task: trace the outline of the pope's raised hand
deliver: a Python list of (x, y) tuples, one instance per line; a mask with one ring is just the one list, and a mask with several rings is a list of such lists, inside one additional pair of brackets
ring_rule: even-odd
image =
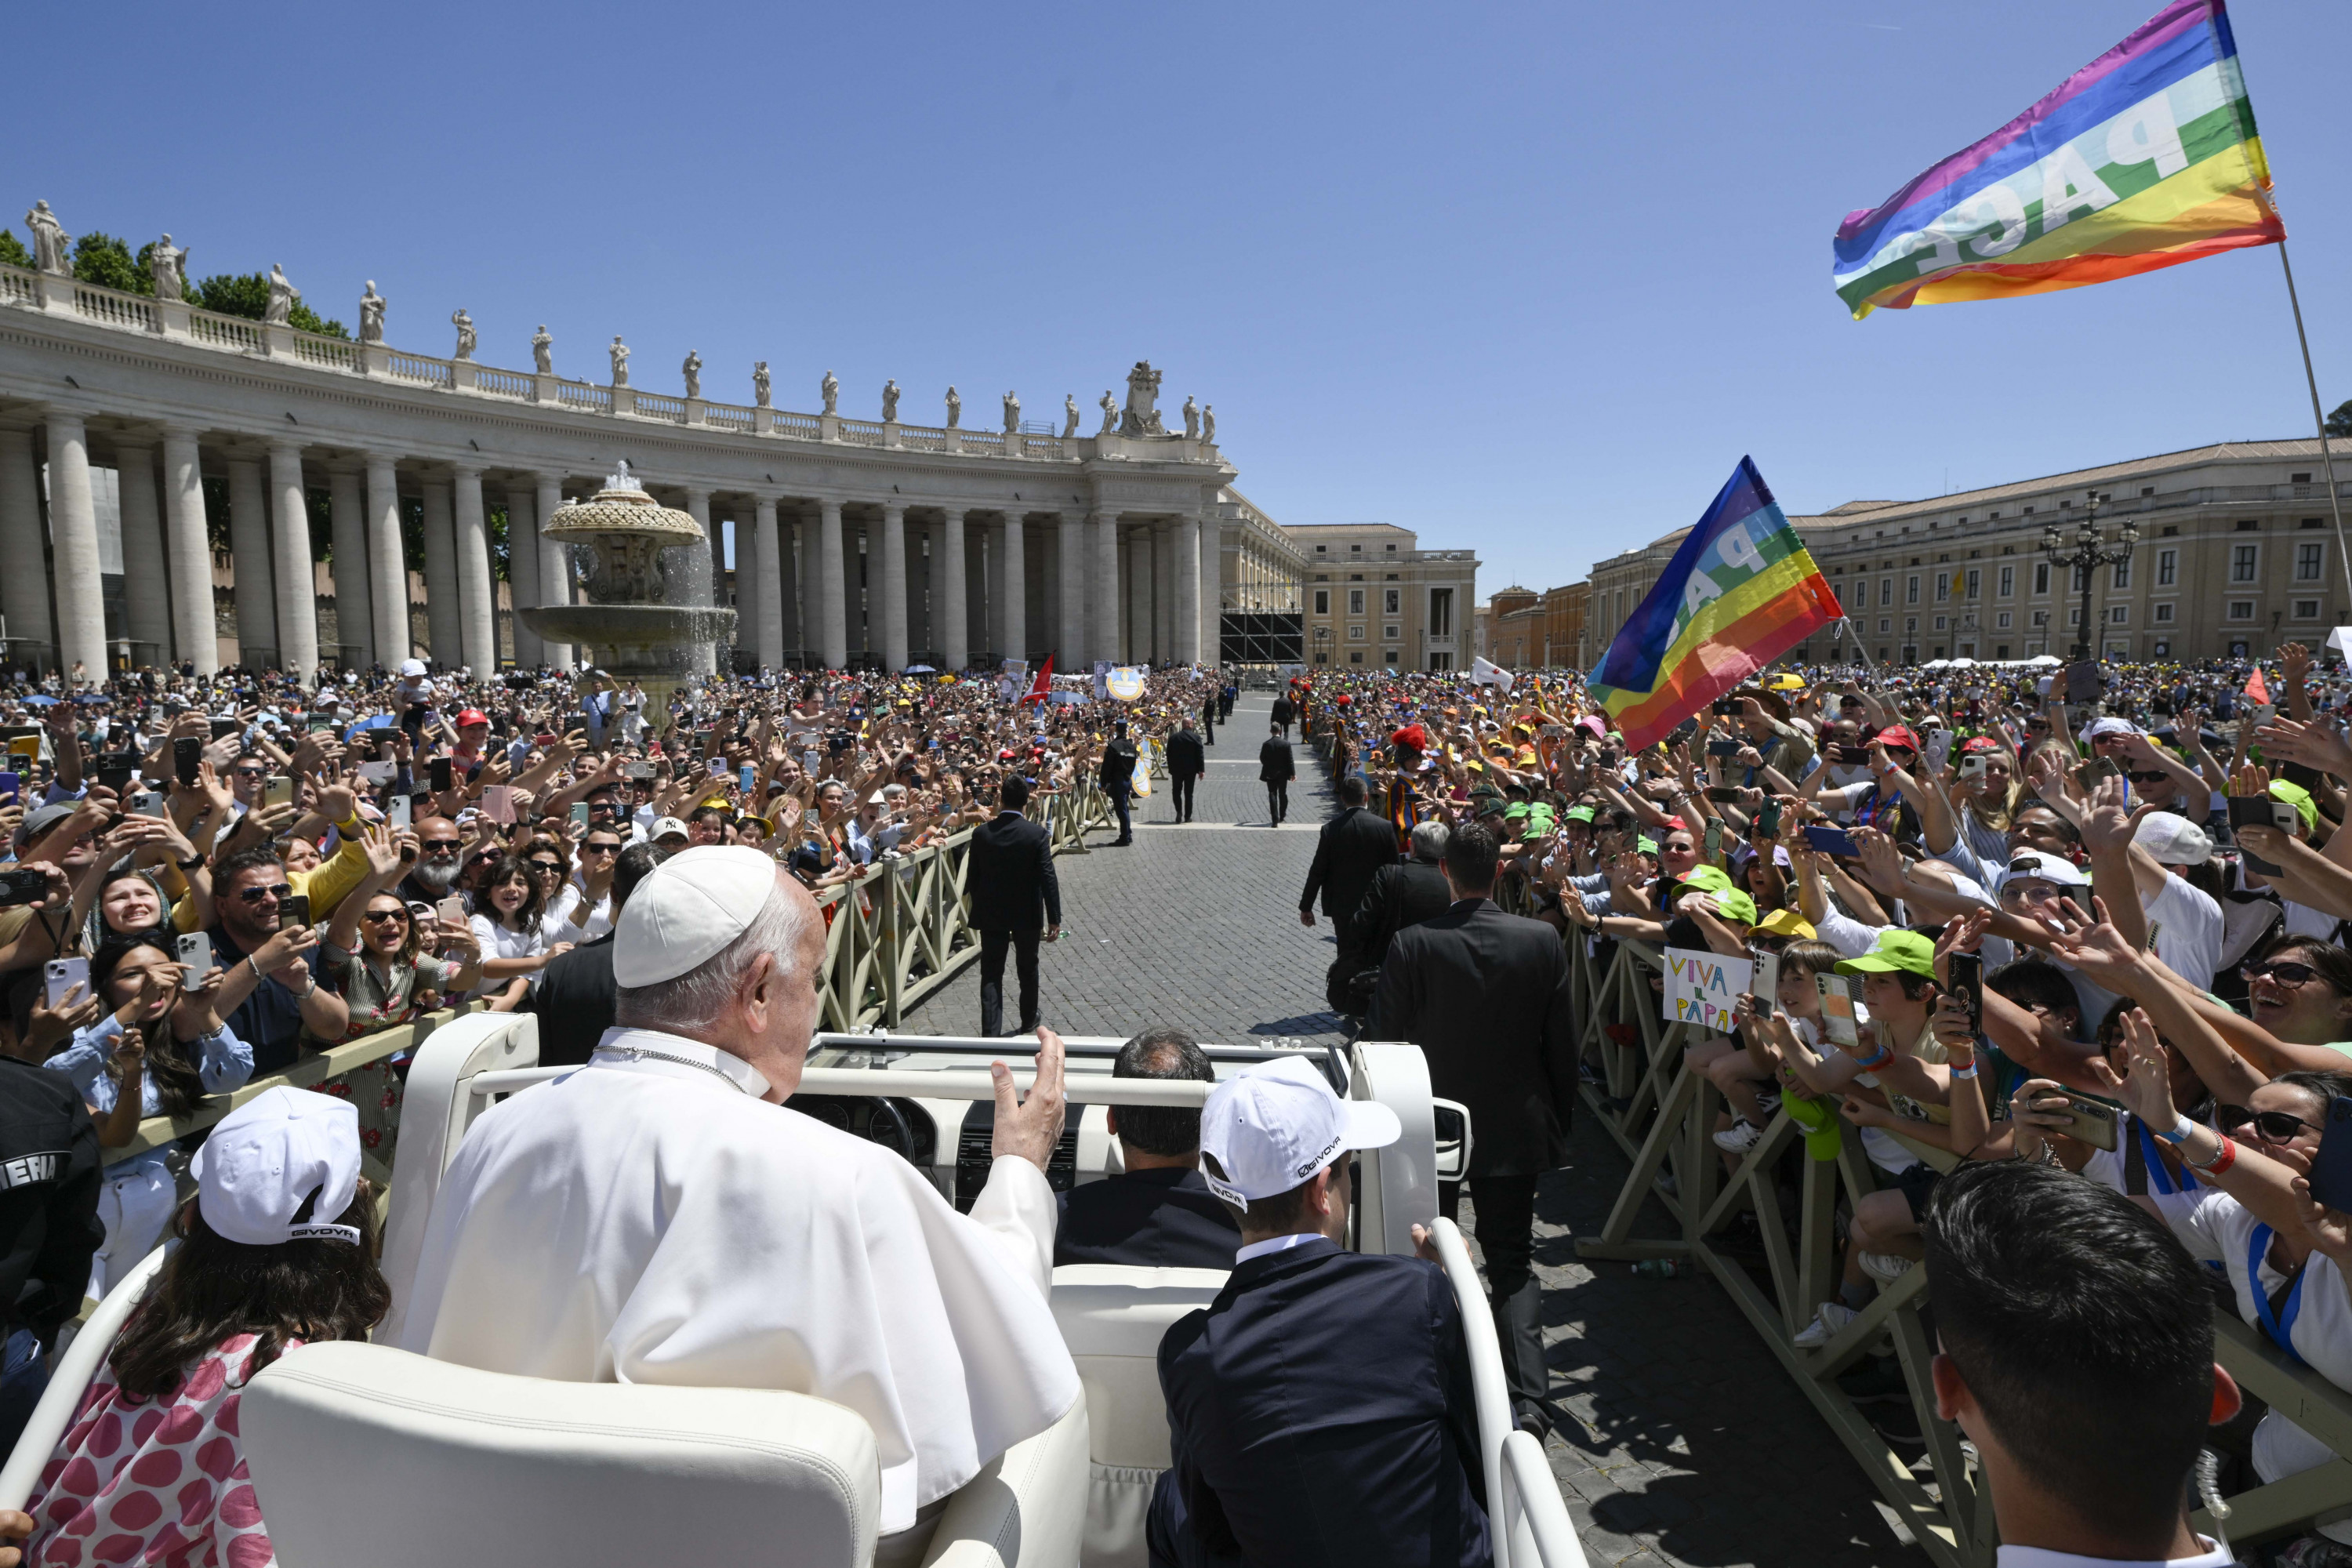
[(992, 1157), (1015, 1156), (1027, 1160), (1044, 1172), (1059, 1140), (1065, 1116), (1064, 1046), (1058, 1035), (1041, 1026), (1036, 1032), (1040, 1045), (1034, 1079), (1025, 1099), (1019, 1099), (1011, 1069), (1003, 1060), (991, 1064), (996, 1104)]

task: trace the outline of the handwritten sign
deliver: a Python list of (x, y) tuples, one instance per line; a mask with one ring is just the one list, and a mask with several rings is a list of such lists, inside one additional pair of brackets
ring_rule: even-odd
[(1665, 986), (1664, 995), (1664, 1018), (1669, 1023), (1689, 1023), (1727, 1034), (1736, 1026), (1731, 1008), (1738, 996), (1751, 989), (1753, 966), (1750, 960), (1727, 957), (1708, 951), (1668, 947), (1665, 951)]

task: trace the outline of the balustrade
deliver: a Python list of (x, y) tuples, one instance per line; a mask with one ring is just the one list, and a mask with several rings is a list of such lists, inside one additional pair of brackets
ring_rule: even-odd
[(247, 320), (198, 310), (191, 310), (189, 326), (190, 336), (199, 343), (236, 353), (265, 353), (266, 348), (260, 324)]
[(560, 405), (598, 413), (608, 413), (612, 405), (611, 389), (579, 382), (559, 381), (556, 384), (557, 401)]
[(13, 268), (0, 267), (0, 304), (38, 309), (41, 303), (37, 273)]
[(820, 429), (818, 416), (777, 411), (773, 414), (773, 427), (778, 434), (803, 439), (814, 440), (819, 438)]
[(910, 449), (945, 452), (947, 448), (947, 432), (942, 428), (936, 428), (901, 426), (898, 430), (898, 437), (901, 447)]
[(962, 431), (961, 440), (961, 449), (967, 454), (1002, 454), (1004, 450), (1004, 439), (1001, 435), (982, 432)]
[(478, 366), (476, 372), (476, 390), (495, 395), (510, 397), (529, 401), (534, 396), (534, 379), (527, 374), (485, 366)]
[(312, 333), (298, 331), (294, 334), (293, 353), (295, 358), (308, 363), (354, 373), (361, 370), (357, 344), (349, 341)]
[(709, 405), (704, 411), (705, 425), (747, 434), (754, 430), (754, 417), (752, 409), (734, 405)]
[(634, 395), (635, 410), (639, 417), (682, 424), (686, 418), (686, 405), (683, 399), (637, 390)]
[(448, 362), (393, 350), (388, 354), (388, 372), (394, 377), (419, 382), (438, 387), (448, 387), (452, 382)]
[(74, 300), (78, 313), (111, 326), (143, 331), (158, 331), (153, 304), (151, 300), (110, 289), (77, 283), (74, 289)]
[(839, 439), (845, 443), (879, 447), (883, 441), (884, 432), (880, 424), (843, 418), (838, 421)]

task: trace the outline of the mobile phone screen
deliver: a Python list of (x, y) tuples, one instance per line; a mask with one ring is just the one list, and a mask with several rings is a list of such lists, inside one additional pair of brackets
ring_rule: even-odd
[(1983, 962), (1979, 954), (1954, 952), (1947, 959), (1953, 993), (1967, 1004), (1970, 1024), (1980, 1028), (1983, 1016), (1982, 1007)]
[(1770, 1017), (1775, 1011), (1780, 958), (1778, 953), (1758, 950), (1751, 954), (1754, 966), (1751, 994), (1756, 997), (1758, 1016), (1763, 1017)]
[(1838, 857), (1856, 857), (1859, 850), (1850, 834), (1844, 829), (1826, 826), (1810, 826), (1803, 830), (1808, 842), (1815, 849)]
[(1815, 978), (1822, 1002), (1822, 1029), (1826, 1038), (1842, 1047), (1858, 1047), (1859, 1039), (1851, 984), (1845, 976), (1823, 973)]

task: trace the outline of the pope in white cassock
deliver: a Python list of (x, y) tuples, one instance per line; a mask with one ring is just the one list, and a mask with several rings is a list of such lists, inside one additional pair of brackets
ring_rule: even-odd
[(968, 1218), (897, 1153), (790, 1110), (817, 1014), (824, 923), (811, 897), (764, 854), (745, 847), (706, 847), (680, 851), (646, 877), (625, 903), (614, 943), (618, 1020), (587, 1066), (489, 1110), (469, 1130), (436, 1200), (411, 1300), (397, 1306), (394, 1342), (413, 1352), (498, 1372), (551, 1379), (782, 1389), (826, 1398), (857, 1412), (874, 1429), (882, 1464), (882, 1532), (901, 1532), (1008, 1447), (1053, 1426), (1080, 1396), (1079, 1379), (1047, 1305), (1056, 1206), (1043, 1171), (1062, 1126), (1062, 1047), (1045, 1030), (1032, 1092), (1017, 1108), (1011, 1073), (998, 1063), (993, 1168)]

